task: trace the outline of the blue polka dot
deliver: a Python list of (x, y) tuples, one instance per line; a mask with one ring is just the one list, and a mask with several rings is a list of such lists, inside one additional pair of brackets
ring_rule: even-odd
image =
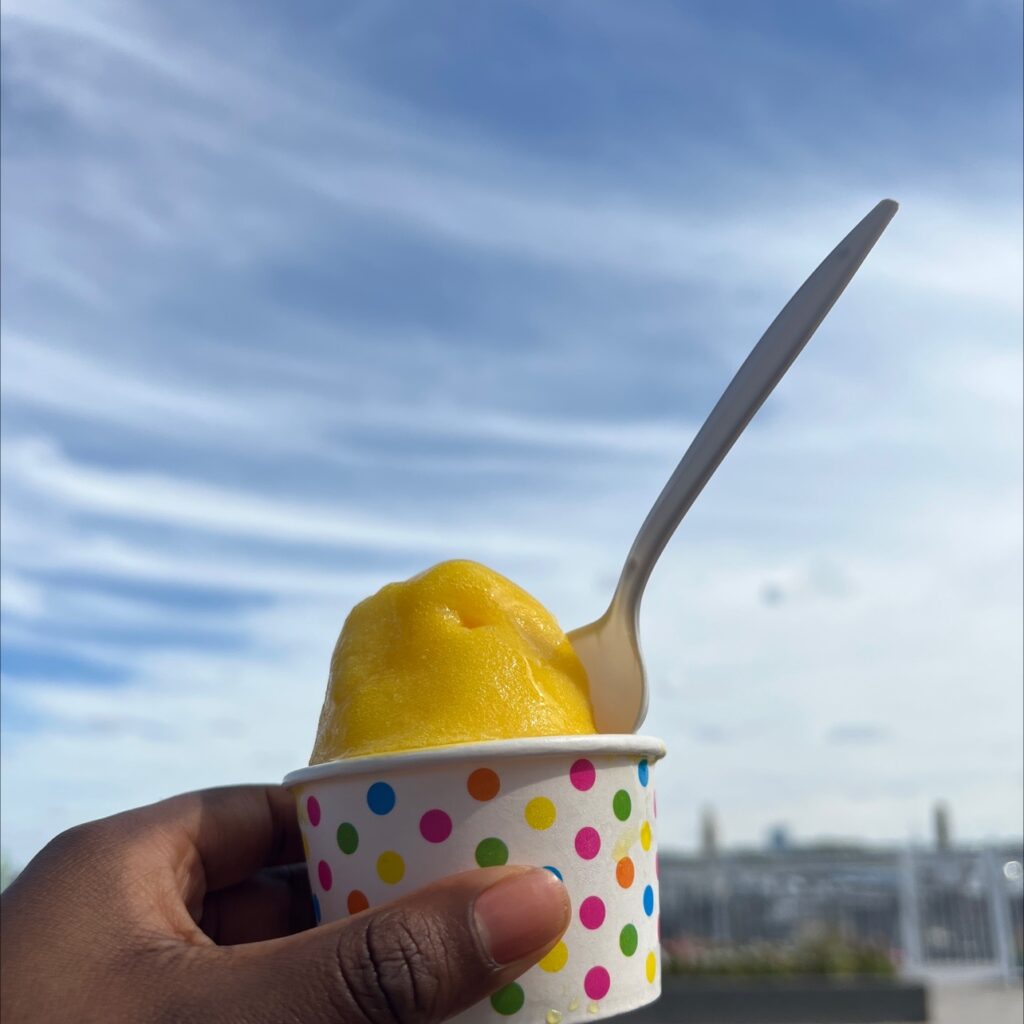
[(640, 783), (644, 788), (648, 785), (649, 777), (649, 767), (647, 759), (642, 759), (638, 765), (638, 775)]
[(549, 865), (545, 866), (545, 870), (550, 872), (557, 878), (561, 881), (564, 881), (563, 877), (560, 871), (556, 868)]
[(391, 786), (384, 782), (377, 782), (371, 785), (367, 793), (367, 803), (371, 811), (378, 815), (386, 815), (394, 808), (396, 800), (395, 792)]
[(314, 894), (312, 897), (313, 908), (315, 921), (318, 925), (321, 921), (322, 915), (320, 904), (318, 897)]
[(651, 885), (647, 885), (643, 892), (643, 908), (645, 913), (648, 917), (652, 916), (654, 909), (654, 893)]

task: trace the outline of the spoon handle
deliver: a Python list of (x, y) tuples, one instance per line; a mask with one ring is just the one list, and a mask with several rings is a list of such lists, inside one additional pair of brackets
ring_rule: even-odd
[(837, 245), (788, 302), (747, 357), (688, 448), (644, 522), (627, 557), (612, 602), (612, 609), (638, 614), (640, 599), (653, 567), (677, 527), (727, 453), (834, 305), (898, 209), (896, 201), (883, 200)]

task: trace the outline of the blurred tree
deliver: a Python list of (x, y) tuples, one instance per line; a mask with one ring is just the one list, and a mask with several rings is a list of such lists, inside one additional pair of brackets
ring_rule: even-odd
[(19, 870), (10, 859), (6, 852), (0, 851), (0, 891), (2, 891), (17, 877)]

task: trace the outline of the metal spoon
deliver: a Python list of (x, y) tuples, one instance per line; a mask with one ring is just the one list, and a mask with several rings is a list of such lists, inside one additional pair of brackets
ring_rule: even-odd
[(630, 733), (639, 728), (647, 713), (648, 687), (637, 635), (639, 607), (648, 578), (669, 539), (718, 466), (836, 302), (898, 209), (896, 201), (883, 200), (837, 245), (789, 301), (747, 357), (685, 453), (644, 522), (627, 557), (609, 607), (598, 620), (571, 632), (568, 637), (587, 671), (596, 726), (602, 733)]

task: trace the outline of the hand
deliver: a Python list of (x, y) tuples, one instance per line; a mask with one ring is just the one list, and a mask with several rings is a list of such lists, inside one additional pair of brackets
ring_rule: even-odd
[(430, 1024), (456, 1014), (518, 976), (553, 947), (569, 922), (569, 897), (560, 882), (544, 869), (490, 868), (453, 876), (392, 903), (326, 926), (312, 928), (311, 902), (292, 797), (283, 788), (254, 786), (210, 790), (181, 796), (71, 829), (50, 842), (2, 897), (2, 980), (0, 1014), (5, 1024), (40, 1021), (111, 1022), (201, 1022), (205, 1024), (350, 1022), (354, 1024)]

